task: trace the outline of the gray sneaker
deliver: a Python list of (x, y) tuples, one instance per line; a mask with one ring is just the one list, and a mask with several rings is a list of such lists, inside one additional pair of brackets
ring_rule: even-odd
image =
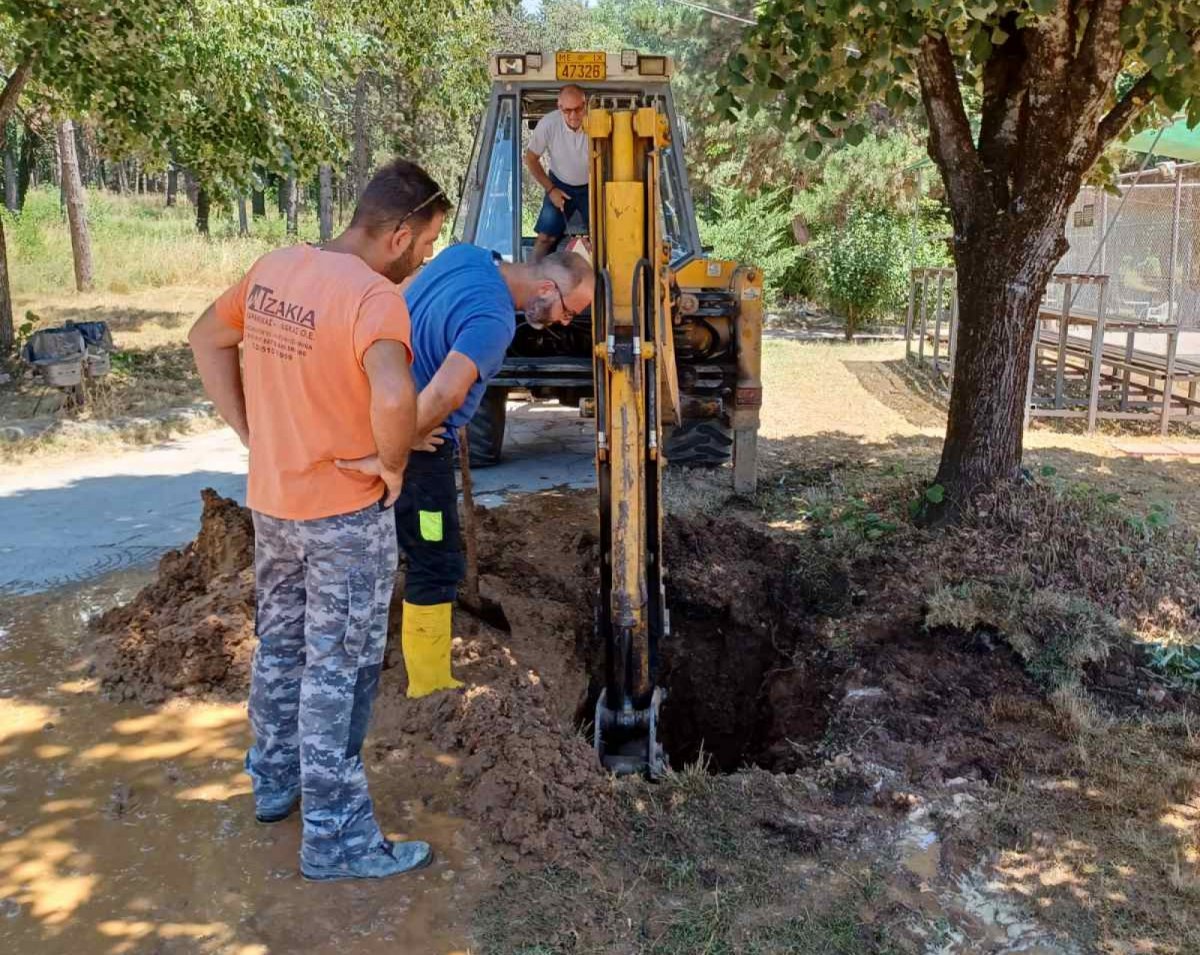
[(358, 879), (371, 879), (384, 878), (421, 869), (429, 865), (433, 859), (433, 853), (429, 844), (422, 841), (393, 842), (385, 840), (381, 844), (363, 855), (344, 863), (324, 866), (307, 865), (301, 860), (301, 875), (306, 881), (325, 882)]

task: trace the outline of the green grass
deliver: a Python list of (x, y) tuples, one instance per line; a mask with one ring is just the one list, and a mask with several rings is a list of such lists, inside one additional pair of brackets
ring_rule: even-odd
[[(206, 239), (195, 230), (194, 209), (181, 194), (178, 206), (166, 209), (161, 195), (122, 196), (90, 189), (87, 194), (88, 217), (97, 290), (122, 294), (141, 289), (174, 286), (224, 286), (236, 280), (257, 257), (272, 249), (289, 243), (283, 219), (270, 207), (267, 218), (252, 220), (250, 238), (237, 237), (236, 210), (214, 208), (210, 220), (211, 237)], [(23, 211), (16, 215), (3, 212), (10, 271), (16, 296), (29, 296), (69, 291), (74, 289), (73, 261), (69, 233), (56, 188), (45, 187), (29, 191)], [(300, 241), (314, 241), (318, 235), (315, 217), (300, 217)]]
[(864, 925), (852, 914), (803, 914), (756, 933), (751, 937), (745, 950), (747, 955), (832, 955), (899, 955), (900, 950), (892, 947), (887, 942), (886, 933)]

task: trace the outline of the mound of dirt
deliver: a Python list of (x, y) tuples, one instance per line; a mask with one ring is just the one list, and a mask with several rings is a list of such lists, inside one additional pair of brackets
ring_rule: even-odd
[(458, 629), (475, 631), (455, 638), (455, 674), (467, 684), (463, 692), (438, 694), (419, 700), (407, 700), (402, 666), (394, 669), (384, 681), (373, 718), (372, 739), (381, 751), (401, 747), (406, 736), (415, 735), (431, 740), (437, 748), (455, 757), (451, 772), (460, 800), (458, 809), (477, 822), (500, 844), (502, 856), (511, 860), (528, 857), (544, 860), (588, 850), (603, 832), (611, 811), (610, 787), (588, 742), (560, 717), (555, 693), (523, 657), (507, 646), (508, 635), (485, 625), (466, 626)]
[(160, 561), (157, 578), (129, 604), (111, 609), (91, 625), (97, 638), (96, 663), (104, 689), (115, 698), (157, 702), (176, 692), (222, 696), (239, 693), (247, 687), (254, 629), (253, 560), (253, 525), (248, 511), (210, 489), (202, 491), (203, 509), (199, 536), (182, 550), (168, 552)]

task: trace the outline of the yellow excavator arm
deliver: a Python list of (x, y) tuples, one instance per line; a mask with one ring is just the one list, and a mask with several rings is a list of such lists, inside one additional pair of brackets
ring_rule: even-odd
[[(674, 372), (665, 283), (666, 258), (658, 193), (660, 149), (669, 144), (667, 118), (654, 107), (607, 98), (589, 107), (591, 237), (597, 292), (592, 309), (596, 408), (596, 455), (601, 527), (601, 574), (597, 616), (598, 635), (605, 643), (605, 685), (598, 700), (595, 717), (595, 745), (603, 765), (618, 773), (646, 772), (655, 777), (666, 769), (666, 756), (657, 738), (658, 713), (664, 693), (656, 684), (659, 644), (669, 633), (662, 561), (661, 449), (663, 406), (660, 400), (660, 378), (672, 379), (661, 373), (665, 356)], [(672, 420), (678, 415), (677, 390), (668, 400)]]

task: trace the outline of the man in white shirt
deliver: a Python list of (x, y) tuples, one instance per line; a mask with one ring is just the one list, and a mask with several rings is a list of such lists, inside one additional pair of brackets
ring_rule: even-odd
[[(532, 259), (538, 261), (553, 250), (566, 231), (568, 221), (576, 212), (580, 215), (585, 229), (588, 224), (589, 139), (583, 125), (586, 112), (586, 94), (576, 85), (566, 85), (559, 93), (556, 111), (545, 116), (539, 121), (530, 139), (525, 156), (525, 163), (529, 172), (546, 193), (535, 229), (537, 234)], [(549, 172), (542, 167), (542, 156), (548, 159)]]

